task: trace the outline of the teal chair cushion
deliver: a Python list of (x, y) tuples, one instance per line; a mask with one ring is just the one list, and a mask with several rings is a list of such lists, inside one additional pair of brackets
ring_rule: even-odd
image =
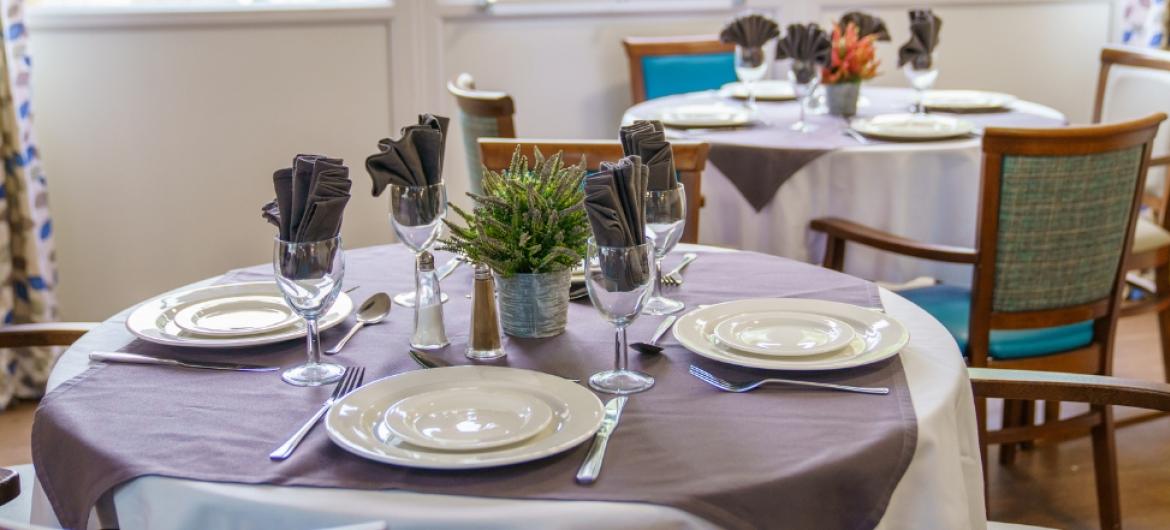
[[(1041, 356), (1071, 350), (1087, 345), (1093, 338), (1092, 320), (1068, 325), (1030, 330), (991, 331), (989, 354), (992, 358), (1004, 360)], [(935, 286), (901, 291), (897, 293), (921, 307), (941, 322), (957, 341), (963, 355), (967, 356), (971, 294), (969, 289), (945, 285)]]
[(670, 95), (718, 88), (729, 82), (736, 81), (733, 53), (715, 53), (713, 54), (648, 56), (642, 58), (643, 75), (646, 100)]

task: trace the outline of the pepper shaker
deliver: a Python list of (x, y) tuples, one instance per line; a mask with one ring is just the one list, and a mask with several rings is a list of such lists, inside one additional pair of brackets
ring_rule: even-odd
[(468, 358), (476, 360), (491, 360), (504, 357), (506, 353), (501, 346), (500, 328), (496, 301), (494, 280), (491, 269), (486, 264), (476, 263), (475, 268), (472, 302), (472, 308), (468, 348), (465, 354)]

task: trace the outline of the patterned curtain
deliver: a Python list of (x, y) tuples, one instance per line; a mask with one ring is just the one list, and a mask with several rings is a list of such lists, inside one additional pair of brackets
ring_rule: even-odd
[[(48, 211), (46, 186), (33, 133), (30, 103), (30, 72), (31, 64), (26, 27), (23, 22), (24, 0), (0, 0), (0, 37), (3, 43), (3, 60), (0, 64), (0, 151), (4, 164), (4, 178), (0, 188), (0, 245), (0, 311), (6, 324), (56, 320), (57, 308), (53, 290), (56, 284), (51, 220)], [(41, 395), (57, 351), (48, 347), (11, 350), (0, 350), (0, 411), (14, 398), (36, 398)]]
[(1170, 28), (1170, 21), (1167, 6), (1169, 0), (1125, 0), (1122, 16), (1122, 44), (1141, 47), (1164, 48), (1170, 48), (1170, 39), (1167, 39), (1167, 33)]

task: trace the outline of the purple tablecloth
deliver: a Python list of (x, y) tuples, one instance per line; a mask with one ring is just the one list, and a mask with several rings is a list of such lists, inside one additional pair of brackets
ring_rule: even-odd
[[(40, 481), (61, 522), (68, 528), (82, 528), (95, 501), (114, 486), (139, 476), (156, 475), (205, 481), (371, 489), (403, 489), (421, 492), (513, 498), (647, 502), (679, 508), (726, 528), (756, 528), (780, 525), (793, 528), (870, 528), (877, 524), (917, 445), (916, 420), (899, 358), (864, 368), (800, 377), (853, 384), (890, 386), (893, 394), (884, 397), (772, 387), (747, 394), (721, 393), (686, 374), (690, 362), (732, 378), (745, 378), (760, 372), (721, 365), (698, 358), (668, 338), (664, 356), (632, 358), (632, 364), (659, 379), (655, 389), (632, 398), (611, 443), (601, 481), (587, 488), (572, 481), (586, 446), (537, 462), (489, 470), (444, 472), (405, 469), (366, 461), (333, 446), (321, 428), (313, 431), (290, 460), (273, 464), (265, 455), (326, 398), (329, 388), (306, 389), (284, 385), (276, 374), (226, 373), (147, 366), (98, 364), (46, 396), (37, 413), (33, 435), (33, 455)], [(691, 306), (744, 297), (788, 296), (828, 299), (870, 306), (879, 305), (877, 289), (870, 283), (808, 265), (752, 253), (709, 253), (690, 266), (685, 287), (674, 294)], [(551, 340), (505, 340), (509, 355), (502, 364), (581, 377), (607, 367), (612, 359), (612, 331), (589, 304), (574, 303), (568, 332)], [(337, 360), (367, 367), (367, 381), (416, 368), (405, 354), (412, 320), (409, 311), (396, 307), (388, 322), (362, 330)], [(157, 355), (289, 365), (302, 360), (302, 342), (291, 342), (241, 351), (187, 350), (160, 346), (132, 339), (119, 321), (109, 321), (95, 332), (109, 348)], [(395, 292), (411, 285), (411, 257), (400, 245), (347, 251), (347, 285), (362, 285), (353, 295), (359, 300), (377, 291)], [(452, 347), (439, 355), (462, 364), (468, 321), (470, 271), (466, 266), (443, 283), (452, 300), (444, 308)], [(224, 281), (270, 278), (269, 265), (231, 272)], [(630, 328), (634, 339), (647, 336), (660, 320), (643, 317)], [(331, 344), (344, 330), (325, 332), (324, 342)]]

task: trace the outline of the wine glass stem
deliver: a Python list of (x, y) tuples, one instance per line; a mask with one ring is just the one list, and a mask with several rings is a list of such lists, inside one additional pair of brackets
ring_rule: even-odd
[(321, 355), (321, 351), (319, 335), (318, 322), (317, 317), (306, 317), (306, 329), (308, 364), (315, 365), (320, 363)]
[(800, 117), (799, 121), (802, 128), (806, 125), (806, 109), (808, 101), (809, 95), (805, 95), (799, 99), (800, 113)]
[(619, 326), (616, 328), (615, 343), (615, 370), (620, 371), (624, 371), (628, 370), (628, 359), (626, 326)]
[(662, 258), (656, 258), (655, 262), (656, 278), (652, 294), (652, 298), (662, 298)]
[(748, 92), (748, 107), (751, 111), (756, 109), (756, 95), (754, 85), (756, 81), (752, 80), (746, 83)]

